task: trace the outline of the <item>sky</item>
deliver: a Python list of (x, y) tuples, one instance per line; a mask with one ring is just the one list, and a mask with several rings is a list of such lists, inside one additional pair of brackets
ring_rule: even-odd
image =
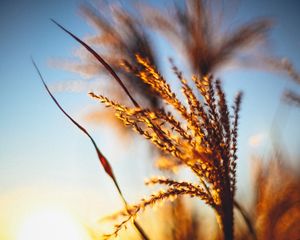
[[(50, 66), (49, 61), (53, 58), (69, 58), (79, 45), (49, 21), (50, 17), (55, 19), (79, 36), (83, 37), (94, 31), (78, 14), (78, 5), (83, 2), (70, 0), (64, 1), (17, 1), (13, 0), (0, 2), (0, 28), (1, 32), (0, 45), (1, 58), (0, 63), (0, 208), (0, 220), (0, 238), (9, 229), (20, 215), (39, 204), (63, 204), (88, 222), (120, 208), (121, 204), (111, 182), (99, 165), (93, 148), (88, 139), (61, 114), (46, 93), (30, 61), (30, 57), (33, 56), (48, 83), (78, 79), (78, 76)], [(242, 106), (240, 125), (238, 174), (241, 186), (250, 180), (246, 177), (251, 167), (251, 160), (249, 156), (258, 152), (264, 152), (273, 119), (284, 122), (284, 131), (281, 133), (283, 144), (291, 156), (299, 155), (299, 143), (300, 129), (298, 125), (300, 117), (299, 109), (290, 107), (280, 103), (281, 94), (285, 88), (291, 88), (300, 93), (300, 87), (294, 84), (284, 75), (277, 72), (260, 71), (251, 69), (230, 69), (220, 73), (229, 101), (233, 102), (233, 97), (238, 90), (244, 90), (245, 96)], [(84, 121), (84, 116), (91, 106), (98, 106), (84, 93), (74, 93), (60, 92), (55, 94), (60, 103), (72, 116), (88, 128), (113, 166), (126, 196), (131, 201), (135, 201), (148, 192), (143, 184), (143, 179), (152, 173), (147, 159), (152, 155), (145, 150), (146, 142), (137, 136), (138, 146), (135, 141), (124, 142), (119, 140), (118, 133), (108, 125), (101, 126)], [(265, 0), (247, 1), (234, 1), (237, 7), (232, 10), (232, 26), (262, 16), (271, 17), (274, 21), (274, 28), (271, 33), (268, 46), (276, 55), (290, 59), (296, 69), (300, 69), (300, 30), (299, 1), (269, 1)], [(162, 49), (165, 43), (158, 43)], [(241, 194), (246, 191), (241, 187)], [(150, 1), (155, 5), (159, 2)], [(167, 63), (168, 56), (164, 56)]]

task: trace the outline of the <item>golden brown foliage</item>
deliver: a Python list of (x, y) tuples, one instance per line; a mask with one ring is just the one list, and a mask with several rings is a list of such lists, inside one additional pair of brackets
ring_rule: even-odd
[[(99, 31), (87, 41), (100, 52), (109, 53), (105, 58), (109, 63), (98, 56), (96, 52), (75, 36), (58, 24), (63, 29), (83, 45), (98, 61), (85, 54), (80, 55), (81, 63), (68, 65), (72, 70), (94, 76), (106, 69), (120, 84), (135, 106), (129, 107), (104, 96), (90, 93), (90, 95), (115, 111), (115, 115), (127, 126), (132, 128), (151, 142), (161, 151), (161, 158), (158, 164), (160, 168), (170, 170), (181, 165), (189, 168), (197, 178), (198, 182), (179, 181), (166, 177), (152, 177), (145, 183), (149, 185), (164, 185), (166, 189), (162, 189), (134, 205), (128, 205), (121, 192), (107, 160), (97, 151), (99, 158), (106, 171), (112, 178), (125, 204), (125, 209), (112, 216), (118, 221), (112, 234), (106, 235), (107, 239), (114, 236), (132, 220), (142, 238), (147, 239), (147, 235), (143, 236), (143, 231), (135, 221), (138, 214), (146, 208), (183, 195), (201, 199), (215, 211), (224, 239), (234, 239), (234, 225), (233, 206), (238, 204), (234, 201), (236, 186), (237, 142), (239, 110), (242, 95), (239, 93), (236, 97), (233, 109), (233, 116), (231, 116), (220, 81), (214, 79), (210, 73), (235, 57), (237, 52), (264, 37), (271, 24), (265, 20), (251, 22), (227, 34), (215, 31), (214, 19), (206, 1), (202, 0), (186, 1), (184, 9), (175, 5), (174, 15), (165, 14), (160, 11), (148, 11), (148, 21), (184, 50), (189, 64), (196, 74), (191, 81), (187, 81), (172, 61), (172, 68), (179, 81), (185, 102), (172, 90), (169, 84), (157, 69), (149, 39), (145, 32), (144, 25), (131, 13), (117, 7), (108, 8), (107, 12), (98, 12), (88, 5), (82, 6), (82, 13)], [(257, 224), (258, 239), (299, 239), (299, 191), (299, 176), (291, 177), (291, 170), (276, 164), (267, 169), (260, 167), (257, 176), (255, 215), (253, 219)], [(172, 239), (197, 239), (197, 232), (192, 230), (195, 223), (187, 216), (185, 207), (181, 199), (173, 203), (173, 226)], [(286, 70), (296, 82), (299, 78), (292, 65), (286, 64)], [(288, 99), (299, 103), (299, 96), (292, 91), (287, 94)], [(95, 143), (88, 133), (61, 109), (77, 126), (89, 136), (97, 150)], [(125, 86), (113, 69), (126, 80)], [(251, 223), (247, 222), (249, 228), (251, 233)], [(243, 239), (250, 238), (246, 233)], [(50, 92), (49, 93), (54, 101), (58, 104)], [(99, 61), (104, 66), (99, 66)], [(133, 97), (129, 92), (133, 91)]]
[(187, 205), (181, 197), (175, 200), (177, 201), (172, 202), (169, 208), (169, 214), (166, 214), (165, 219), (166, 217), (165, 221), (168, 222), (171, 226), (171, 236), (170, 238), (174, 240), (179, 240), (200, 239), (199, 232), (200, 234), (201, 226), (200, 221), (199, 221), (197, 213), (197, 209), (193, 208), (192, 209), (188, 209)]
[(300, 174), (288, 164), (281, 154), (273, 157), (265, 166), (260, 159), (257, 165), (257, 170), (255, 178), (256, 187), (255, 200), (255, 214), (257, 233), (259, 239), (273, 240), (294, 239), (300, 239), (300, 233)]
[(149, 198), (142, 200), (139, 204), (129, 207), (128, 211), (123, 212), (123, 221), (115, 227), (114, 233), (108, 236), (116, 235), (119, 231), (129, 220), (134, 219), (139, 212), (145, 208), (163, 200), (174, 198), (181, 195), (186, 195), (202, 199), (216, 211), (225, 239), (233, 238), (233, 200), (236, 186), (237, 136), (238, 120), (241, 98), (241, 93), (237, 95), (233, 109), (234, 117), (230, 119), (229, 112), (224, 93), (219, 80), (215, 81), (212, 76), (198, 77), (193, 75), (193, 80), (203, 99), (199, 100), (192, 89), (177, 68), (173, 66), (174, 71), (181, 83), (181, 89), (188, 103), (188, 107), (183, 104), (172, 90), (167, 82), (154, 66), (145, 59), (137, 55), (137, 62), (145, 69), (134, 73), (152, 88), (166, 104), (172, 106), (175, 112), (179, 115), (180, 119), (176, 118), (172, 112), (167, 112), (163, 109), (155, 110), (138, 107), (130, 108), (110, 100), (106, 97), (92, 93), (90, 95), (114, 110), (117, 117), (122, 120), (125, 125), (129, 125), (137, 132), (153, 143), (160, 149), (178, 159), (186, 166), (199, 178), (200, 184), (195, 184), (184, 181), (180, 182), (165, 178), (153, 178), (148, 182), (152, 184), (162, 184), (169, 187), (154, 194)]

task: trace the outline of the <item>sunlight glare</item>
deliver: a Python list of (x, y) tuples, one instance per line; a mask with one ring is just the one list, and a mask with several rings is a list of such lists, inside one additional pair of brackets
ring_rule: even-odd
[(33, 213), (26, 217), (23, 222), (18, 232), (17, 240), (55, 240), (88, 240), (92, 239), (88, 236), (87, 232), (79, 222), (66, 211), (54, 209), (45, 209)]

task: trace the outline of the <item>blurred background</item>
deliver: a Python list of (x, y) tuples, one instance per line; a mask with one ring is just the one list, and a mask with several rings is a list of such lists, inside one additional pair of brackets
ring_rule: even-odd
[[(99, 163), (94, 150), (88, 139), (69, 122), (53, 103), (43, 87), (32, 65), (30, 57), (34, 58), (50, 88), (66, 111), (88, 129), (111, 164), (127, 199), (131, 204), (153, 191), (144, 185), (144, 179), (153, 175), (161, 174), (154, 165), (157, 154), (141, 136), (129, 132), (111, 118), (109, 113), (96, 101), (90, 98), (87, 93), (91, 91), (128, 103), (119, 94), (118, 86), (107, 74), (101, 74), (102, 69), (95, 69), (92, 63), (85, 72), (79, 66), (90, 59), (77, 43), (51, 22), (51, 17), (83, 39), (87, 39), (98, 47), (106, 56), (110, 56), (109, 47), (101, 49), (101, 39), (90, 39), (98, 34), (101, 27), (93, 25), (93, 11), (108, 18), (111, 4), (136, 16), (133, 5), (140, 10), (146, 5), (171, 13), (170, 1), (104, 1), (100, 2), (62, 1), (1, 1), (0, 10), (0, 25), (1, 33), (0, 46), (2, 58), (0, 62), (0, 110), (0, 239), (24, 239), (28, 219), (36, 219), (46, 211), (64, 213), (69, 220), (65, 220), (72, 228), (78, 224), (82, 232), (75, 235), (87, 240), (101, 227), (98, 221), (102, 217), (122, 208), (122, 204), (110, 178), (106, 175)], [(252, 44), (250, 49), (245, 49), (247, 56), (240, 54), (227, 63), (218, 65), (213, 69), (215, 76), (222, 80), (228, 102), (231, 104), (237, 91), (242, 90), (245, 94), (240, 115), (238, 163), (238, 185), (237, 198), (242, 200), (245, 206), (252, 206), (254, 183), (253, 176), (258, 167), (253, 157), (264, 158), (272, 158), (270, 153), (279, 149), (290, 169), (299, 169), (300, 115), (299, 102), (283, 100), (284, 91), (291, 90), (300, 94), (299, 80), (295, 76), (300, 60), (299, 2), (295, 0), (281, 1), (237, 1), (217, 1), (212, 9), (220, 18), (219, 31), (226, 35), (243, 24), (265, 18), (270, 22), (270, 26), (258, 40), (258, 45)], [(172, 86), (177, 89), (168, 59), (171, 56), (189, 78), (195, 68), (188, 57), (185, 62), (184, 50), (180, 53), (174, 51), (174, 47), (163, 33), (164, 29), (156, 29), (150, 9), (146, 8), (142, 12), (154, 27), (146, 32), (149, 37), (149, 44), (154, 54), (153, 59)], [(113, 26), (106, 31), (125, 31), (122, 27), (114, 28), (115, 20), (107, 20)], [(185, 7), (182, 1), (176, 1), (179, 9)], [(75, 239), (67, 232), (63, 239)], [(188, 172), (183, 171), (180, 175), (189, 179)], [(124, 51), (117, 52), (116, 56), (126, 54), (127, 46)], [(160, 104), (146, 99), (144, 104)], [(143, 91), (137, 97), (143, 99)], [(114, 64), (114, 59), (108, 59)]]

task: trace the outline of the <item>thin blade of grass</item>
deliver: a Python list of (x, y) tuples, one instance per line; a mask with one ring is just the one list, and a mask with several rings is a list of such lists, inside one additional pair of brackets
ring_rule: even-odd
[(124, 85), (122, 81), (116, 73), (111, 67), (96, 51), (83, 41), (71, 32), (69, 31), (57, 22), (55, 20), (51, 19), (51, 21), (64, 31), (67, 33), (84, 47), (103, 65), (118, 83), (122, 88), (130, 99), (134, 105), (134, 106), (138, 108), (140, 107), (139, 105), (132, 96), (129, 92), (125, 85)]
[[(32, 59), (31, 59), (34, 66), (46, 90), (56, 105), (69, 120), (76, 126), (86, 135), (88, 136), (92, 143), (97, 153), (98, 158), (106, 173), (110, 176), (113, 181), (124, 204), (127, 210), (128, 206), (128, 205), (126, 200), (119, 186), (115, 177), (112, 169), (109, 162), (101, 152), (96, 143), (92, 137), (84, 127), (83, 127), (72, 118), (61, 106), (51, 92), (46, 84), (42, 75), (34, 60)], [(141, 236), (143, 240), (149, 240), (148, 236), (146, 234), (140, 225), (134, 220), (133, 223), (136, 229)]]
[(254, 240), (257, 240), (257, 236), (254, 228), (250, 217), (248, 215), (245, 209), (235, 200), (234, 201), (234, 205), (238, 211), (239, 211), (243, 218), (246, 224), (248, 229)]
[(60, 105), (49, 89), (46, 83), (45, 82), (43, 77), (36, 64), (34, 60), (32, 58), (32, 62), (44, 86), (46, 90), (56, 105), (71, 122), (81, 130), (84, 134), (88, 136), (92, 143), (96, 151), (98, 158), (106, 173), (111, 177), (119, 191), (120, 193), (120, 189), (117, 183), (112, 169), (108, 161), (105, 157), (101, 152), (96, 144), (94, 140), (91, 136), (86, 129), (76, 122)]
[[(128, 90), (116, 73), (108, 63), (93, 49), (87, 44), (71, 32), (69, 31), (57, 22), (55, 20), (51, 19), (51, 21), (68, 34), (83, 46), (103, 65), (109, 72), (114, 78), (122, 88), (130, 99), (136, 108), (141, 108), (139, 104), (137, 102), (132, 96), (129, 92)], [(165, 137), (164, 137), (162, 133), (159, 129), (155, 124), (153, 124), (154, 128), (154, 131), (167, 141), (169, 143), (171, 142)]]

